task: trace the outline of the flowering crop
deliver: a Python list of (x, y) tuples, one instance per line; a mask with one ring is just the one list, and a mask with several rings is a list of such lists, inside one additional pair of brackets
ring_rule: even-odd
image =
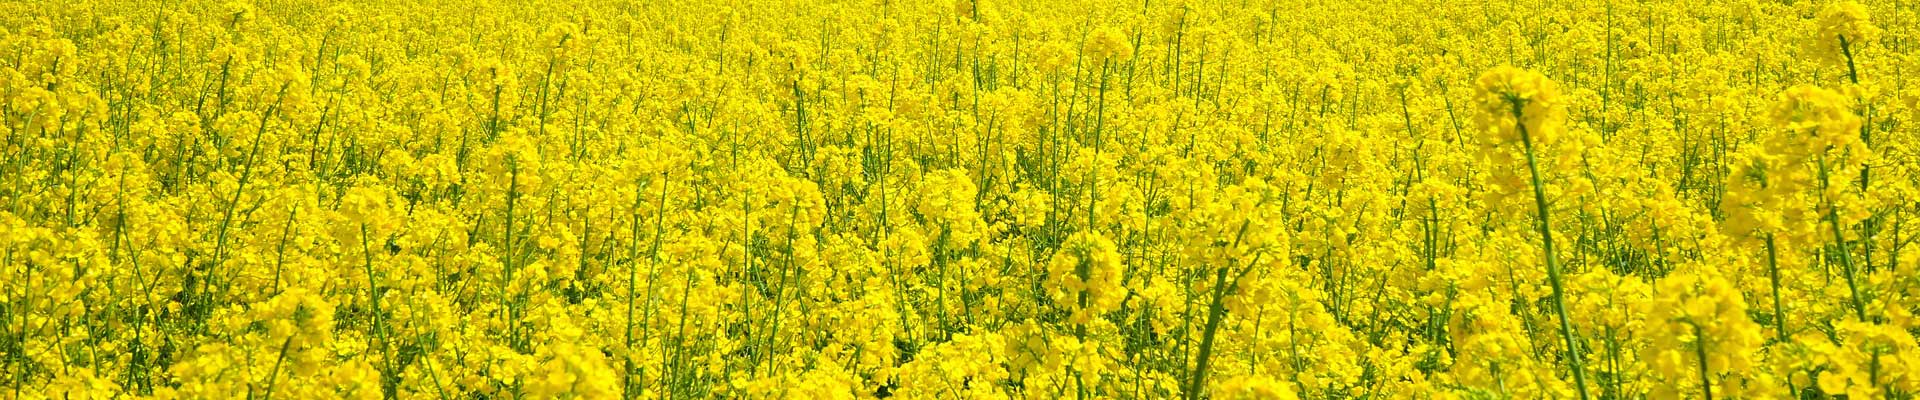
[(0, 1), (0, 399), (1097, 398), (1153, 399), (1430, 398), (1920, 398), (1920, 8), (1906, 1), (1409, 1), (585, 1)]

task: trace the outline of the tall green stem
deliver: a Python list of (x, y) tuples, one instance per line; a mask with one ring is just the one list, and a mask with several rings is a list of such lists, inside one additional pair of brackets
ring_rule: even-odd
[(1585, 386), (1584, 367), (1574, 337), (1573, 330), (1567, 316), (1564, 298), (1564, 287), (1549, 223), (1550, 215), (1538, 169), (1532, 140), (1524, 122), (1521, 102), (1514, 101), (1512, 105), (1516, 128), (1521, 138), (1533, 189), (1538, 216), (1537, 228), (1542, 238), (1542, 245), (1552, 292), (1552, 302), (1560, 327), (1560, 332), (1565, 345), (1565, 354), (1570, 364), (1571, 371), (1582, 400), (1590, 398)]

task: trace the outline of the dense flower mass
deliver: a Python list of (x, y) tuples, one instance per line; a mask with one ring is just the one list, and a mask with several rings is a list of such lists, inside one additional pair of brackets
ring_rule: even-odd
[(58, 0), (0, 2), (0, 399), (631, 399), (747, 398), (1622, 399), (1661, 398), (1915, 399), (1920, 385), (1920, 9), (1901, 1), (1451, 1), (997, 0), (556, 1)]

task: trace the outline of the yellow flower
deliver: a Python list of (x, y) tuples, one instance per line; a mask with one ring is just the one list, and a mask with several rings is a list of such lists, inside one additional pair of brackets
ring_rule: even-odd
[(1866, 6), (1854, 1), (1826, 2), (1817, 15), (1817, 28), (1811, 42), (1818, 58), (1832, 62), (1852, 62), (1848, 58), (1857, 57), (1865, 47), (1878, 40), (1883, 31), (1871, 23), (1870, 13)]
[(1798, 146), (1779, 149), (1786, 154), (1817, 154), (1832, 148), (1845, 147), (1858, 142), (1859, 132), (1862, 120), (1852, 112), (1853, 102), (1850, 98), (1835, 91), (1808, 85), (1796, 85), (1781, 94), (1773, 109), (1771, 116), (1774, 123), (1789, 132), (1790, 143)]
[(1111, 27), (1102, 27), (1095, 30), (1089, 34), (1083, 52), (1094, 61), (1124, 60), (1133, 56), (1133, 49), (1126, 36), (1116, 29)]
[(1071, 235), (1047, 265), (1047, 282), (1055, 301), (1065, 309), (1071, 311), (1070, 322), (1077, 325), (1083, 325), (1119, 307), (1129, 290), (1120, 284), (1126, 267), (1117, 251), (1117, 245), (1102, 235), (1092, 232), (1081, 232)]
[(1555, 83), (1538, 73), (1509, 66), (1501, 66), (1482, 74), (1476, 81), (1475, 108), (1475, 123), (1494, 145), (1518, 142), (1526, 140), (1536, 143), (1550, 142), (1564, 130), (1565, 108)]

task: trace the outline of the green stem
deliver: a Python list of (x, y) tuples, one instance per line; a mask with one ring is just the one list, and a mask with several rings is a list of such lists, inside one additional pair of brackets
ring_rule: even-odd
[(294, 336), (289, 336), (283, 343), (275, 362), (269, 374), (269, 381), (262, 400), (271, 400), (274, 389), (277, 383), (277, 375), (285, 359)]
[(1700, 376), (1703, 393), (1706, 400), (1711, 400), (1714, 398), (1711, 387), (1712, 387), (1708, 365), (1707, 353), (1705, 347), (1705, 339), (1698, 324), (1690, 323), (1693, 327), (1695, 339), (1695, 351), (1698, 362), (1698, 371)]
[(1571, 372), (1583, 400), (1590, 398), (1585, 385), (1584, 367), (1577, 349), (1572, 328), (1567, 316), (1564, 298), (1564, 288), (1549, 223), (1550, 214), (1537, 166), (1533, 142), (1527, 129), (1522, 114), (1522, 103), (1518, 101), (1511, 101), (1516, 122), (1515, 126), (1521, 138), (1531, 179), (1538, 216), (1537, 229), (1541, 235), (1547, 270), (1552, 290), (1552, 302), (1560, 327), (1560, 332), (1565, 344), (1565, 354), (1570, 363)]
[(377, 290), (377, 285), (371, 260), (372, 254), (368, 245), (367, 226), (363, 223), (360, 228), (363, 256), (363, 267), (368, 279), (368, 294), (372, 310), (373, 332), (379, 342), (379, 347), (382, 354), (382, 379), (381, 386), (387, 398), (393, 398), (397, 388), (392, 385), (398, 383), (398, 373), (394, 370), (391, 349), (385, 325), (385, 317), (380, 304), (380, 296)]
[[(1210, 360), (1218, 328), (1224, 318), (1225, 312), (1223, 300), (1227, 293), (1229, 282), (1227, 278), (1229, 270), (1233, 268), (1235, 263), (1230, 259), (1228, 265), (1217, 269), (1216, 277), (1208, 310), (1207, 320), (1202, 335), (1202, 341), (1195, 366), (1185, 394), (1186, 400), (1196, 400), (1200, 398), (1206, 376), (1209, 369)], [(1239, 228), (1231, 247), (1238, 247), (1244, 238), (1252, 219), (1248, 218)], [(1252, 270), (1258, 260), (1257, 256), (1236, 278), (1243, 277)]]
[(1864, 304), (1858, 285), (1854, 266), (1841, 229), (1837, 214), (1837, 204), (1827, 195), (1829, 184), (1829, 169), (1823, 153), (1818, 163), (1821, 186), (1822, 200), (1826, 207), (1825, 218), (1829, 225), (1834, 242), (1834, 249), (1841, 262), (1844, 276), (1850, 292), (1851, 302), (1852, 307), (1858, 320), (1864, 322), (1868, 321), (1864, 311)]
[(1780, 297), (1781, 285), (1779, 270), (1777, 263), (1777, 255), (1774, 234), (1768, 233), (1765, 238), (1765, 243), (1772, 290), (1772, 299), (1774, 311), (1774, 326), (1779, 340), (1784, 341), (1788, 339), (1784, 324), (1785, 314), (1784, 314)]

